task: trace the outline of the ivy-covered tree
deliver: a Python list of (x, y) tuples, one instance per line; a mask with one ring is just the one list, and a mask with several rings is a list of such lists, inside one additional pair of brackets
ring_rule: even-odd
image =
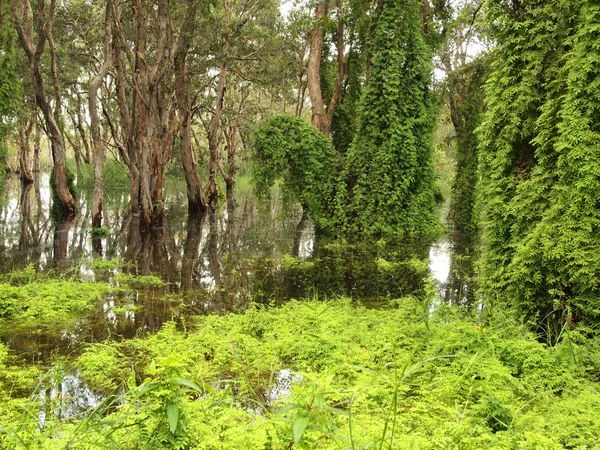
[(484, 295), (512, 306), (528, 320), (532, 321), (549, 342), (555, 342), (566, 323), (576, 320), (597, 321), (600, 317), (597, 299), (600, 289), (600, 243), (598, 239), (600, 190), (598, 183), (600, 164), (597, 140), (600, 102), (597, 79), (600, 75), (600, 55), (597, 42), (600, 37), (600, 12), (595, 2), (521, 0), (516, 2), (489, 0), (487, 20), (497, 45), (493, 53), (492, 71), (486, 85), (486, 114), (481, 130), (481, 201), (484, 217), (483, 251), (481, 263), (481, 284)]
[(334, 207), (335, 192), (339, 171), (339, 158), (331, 142), (325, 135), (318, 131), (302, 118), (287, 116), (276, 116), (260, 125), (254, 132), (252, 137), (254, 152), (253, 177), (257, 193), (263, 198), (268, 197), (271, 188), (277, 180), (282, 180), (282, 193), (286, 201), (298, 201), (302, 206), (304, 211), (315, 223), (318, 230), (331, 231)]
[(476, 279), (474, 267), (476, 249), (478, 244), (478, 222), (475, 189), (477, 184), (478, 144), (476, 129), (480, 125), (483, 111), (483, 87), (488, 65), (486, 58), (481, 57), (449, 74), (447, 80), (450, 117), (455, 131), (456, 159), (456, 173), (453, 181), (448, 216), (448, 223), (452, 250), (449, 277), (446, 287), (446, 299), (454, 304), (464, 303), (471, 305), (475, 302)]
[(0, 0), (0, 115), (0, 178), (2, 178), (6, 169), (7, 145), (7, 141), (13, 127), (20, 96), (20, 85), (16, 70), (16, 33), (11, 22), (11, 6), (9, 2), (4, 0)]
[(432, 162), (432, 136), (435, 118), (431, 86), (432, 65), (430, 49), (424, 39), (420, 13), (420, 2), (415, 0), (382, 0), (375, 11), (370, 49), (370, 80), (364, 90), (356, 136), (348, 152), (345, 176), (348, 190), (341, 190), (339, 216), (351, 234), (378, 235), (387, 234), (416, 236), (427, 234), (436, 228), (437, 222), (433, 212), (434, 202), (434, 172)]

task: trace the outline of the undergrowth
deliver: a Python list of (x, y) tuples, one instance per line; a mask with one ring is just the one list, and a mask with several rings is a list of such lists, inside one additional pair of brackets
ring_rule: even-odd
[[(106, 398), (85, 416), (64, 418), (47, 412), (39, 400), (41, 389), (35, 389), (28, 399), (21, 394), (31, 388), (32, 373), (24, 371), (21, 380), (8, 379), (26, 369), (13, 366), (3, 346), (0, 355), (0, 380), (4, 399), (0, 418), (2, 448), (237, 449), (297, 448), (396, 449), (413, 448), (582, 449), (595, 448), (600, 440), (600, 391), (600, 342), (585, 330), (565, 329), (560, 342), (552, 348), (540, 343), (525, 328), (499, 314), (483, 318), (463, 318), (456, 309), (440, 306), (433, 310), (430, 303), (407, 297), (377, 309), (360, 306), (347, 299), (328, 301), (293, 301), (279, 308), (252, 308), (241, 314), (198, 317), (192, 327), (182, 331), (169, 322), (156, 336), (91, 344), (71, 367), (95, 393)], [(43, 411), (45, 419), (43, 427), (37, 419)]]

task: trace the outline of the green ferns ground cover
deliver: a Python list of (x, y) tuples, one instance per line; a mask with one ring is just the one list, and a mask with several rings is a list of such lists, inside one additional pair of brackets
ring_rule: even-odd
[[(56, 397), (53, 404), (39, 400), (64, 378), (49, 371), (36, 389), (41, 370), (20, 365), (0, 346), (0, 442), (2, 448), (55, 449), (117, 448), (122, 449), (239, 449), (306, 448), (331, 449), (392, 448), (529, 449), (596, 448), (600, 439), (600, 339), (566, 327), (559, 343), (552, 348), (538, 342), (528, 331), (501, 314), (487, 314), (484, 321), (460, 317), (458, 309), (438, 307), (431, 314), (431, 303), (405, 298), (370, 309), (345, 299), (326, 301), (294, 301), (278, 308), (252, 308), (244, 313), (201, 317), (185, 330), (170, 322), (154, 337), (91, 344), (73, 364), (72, 373), (78, 373), (94, 392), (105, 395), (106, 401), (84, 416), (64, 416), (66, 398)], [(288, 393), (277, 374), (288, 368), (295, 376)]]

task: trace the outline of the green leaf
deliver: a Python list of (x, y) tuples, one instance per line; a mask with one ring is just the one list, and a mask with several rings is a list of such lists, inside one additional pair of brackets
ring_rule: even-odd
[(198, 392), (202, 392), (202, 390), (198, 385), (191, 381), (186, 379), (178, 379), (174, 381), (181, 386), (185, 386), (197, 391)]
[(179, 420), (179, 406), (175, 403), (169, 403), (167, 406), (167, 416), (171, 433), (175, 434)]
[(295, 419), (293, 427), (294, 439), (294, 443), (296, 444), (300, 441), (302, 437), (304, 432), (308, 425), (310, 420), (308, 416), (299, 416)]
[(142, 385), (139, 387), (135, 397), (136, 399), (141, 397), (149, 392), (150, 392), (160, 387), (161, 386), (157, 383), (151, 383), (147, 385)]

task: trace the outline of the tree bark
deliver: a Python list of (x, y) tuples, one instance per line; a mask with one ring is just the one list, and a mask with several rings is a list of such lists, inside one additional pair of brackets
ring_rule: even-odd
[(20, 176), (21, 181), (25, 184), (29, 184), (33, 182), (30, 160), (30, 138), (33, 126), (34, 118), (32, 117), (30, 121), (24, 123), (22, 117), (19, 121), (18, 137), (19, 149), (18, 153)]
[[(141, 226), (146, 227), (160, 224), (162, 217), (162, 194), (165, 180), (164, 171), (172, 153), (173, 135), (177, 124), (174, 118), (174, 94), (171, 79), (165, 80), (170, 71), (179, 46), (179, 39), (175, 38), (171, 21), (170, 4), (168, 0), (158, 0), (156, 9), (147, 3), (139, 0), (133, 0), (132, 9), (135, 21), (135, 34), (133, 38), (124, 36), (121, 26), (121, 16), (118, 10), (114, 21), (114, 27), (116, 41), (114, 58), (116, 71), (117, 102), (121, 116), (121, 140), (127, 150), (125, 161), (129, 168), (131, 188), (131, 208), (133, 213), (139, 213)], [(127, 79), (125, 62), (122, 55), (127, 55), (127, 61), (131, 70), (131, 80)], [(125, 87), (131, 87), (132, 92), (127, 95)], [(131, 98), (131, 107), (127, 100)]]
[[(69, 190), (67, 182), (66, 161), (65, 148), (60, 129), (58, 125), (59, 121), (61, 102), (56, 59), (56, 54), (52, 37), (52, 27), (55, 16), (56, 0), (51, 0), (48, 20), (45, 16), (45, 0), (37, 0), (37, 30), (38, 40), (37, 45), (34, 44), (33, 35), (33, 13), (29, 0), (13, 0), (13, 11), (15, 15), (17, 32), (20, 42), (28, 57), (32, 79), (32, 83), (37, 105), (43, 114), (47, 132), (51, 142), (52, 154), (54, 165), (54, 186), (60, 206), (64, 214), (71, 215), (76, 212), (75, 202), (72, 194)], [(54, 88), (54, 112), (46, 97), (43, 78), (40, 66), (40, 61), (45, 49), (46, 40), (48, 41), (51, 55), (51, 71)]]
[[(81, 96), (79, 92), (76, 93), (77, 101), (77, 110), (76, 115), (77, 121), (74, 120), (74, 124), (80, 135), (83, 145), (85, 152), (80, 152), (83, 159), (86, 164), (92, 164), (91, 157), (90, 144), (87, 137), (87, 134), (83, 125), (84, 121), (82, 117), (81, 108)], [(105, 22), (105, 33), (106, 31), (106, 26), (109, 24)]]
[(40, 163), (41, 141), (41, 128), (38, 120), (36, 115), (34, 118), (35, 122), (35, 137), (34, 144), (33, 167), (33, 172), (37, 174), (40, 172)]
[(207, 208), (207, 203), (203, 193), (202, 186), (192, 145), (192, 103), (189, 92), (191, 77), (187, 64), (187, 56), (193, 31), (194, 20), (198, 3), (194, 1), (189, 4), (185, 23), (182, 30), (180, 47), (174, 62), (176, 78), (177, 105), (180, 123), (179, 128), (182, 164), (186, 181), (188, 205), (188, 215), (193, 216), (203, 215)]
[(218, 193), (217, 178), (219, 171), (219, 144), (218, 135), (220, 128), (226, 83), (227, 71), (227, 64), (223, 63), (220, 70), (217, 91), (217, 99), (216, 103), (209, 127), (208, 140), (210, 157), (209, 160), (209, 179), (207, 189), (207, 202), (211, 211), (215, 211), (218, 204)]
[(342, 12), (342, 0), (336, 0), (336, 6), (338, 10), (337, 41), (337, 54), (338, 64), (335, 89), (326, 111), (321, 89), (321, 74), (320, 74), (323, 45), (324, 21), (328, 14), (328, 0), (320, 0), (315, 7), (315, 14), (314, 18), (315, 22), (312, 34), (310, 53), (308, 62), (307, 83), (312, 109), (311, 124), (318, 130), (325, 135), (329, 135), (334, 112), (340, 102), (344, 75), (344, 46)]
[(91, 129), (91, 135), (93, 147), (93, 160), (94, 184), (92, 202), (92, 226), (99, 229), (102, 225), (103, 193), (104, 195), (103, 174), (104, 166), (106, 159), (106, 146), (101, 137), (100, 128), (100, 121), (98, 112), (97, 97), (99, 89), (111, 66), (112, 12), (112, 0), (107, 0), (106, 4), (105, 17), (104, 54), (104, 60), (100, 69), (94, 78), (90, 81), (89, 88), (89, 109)]

